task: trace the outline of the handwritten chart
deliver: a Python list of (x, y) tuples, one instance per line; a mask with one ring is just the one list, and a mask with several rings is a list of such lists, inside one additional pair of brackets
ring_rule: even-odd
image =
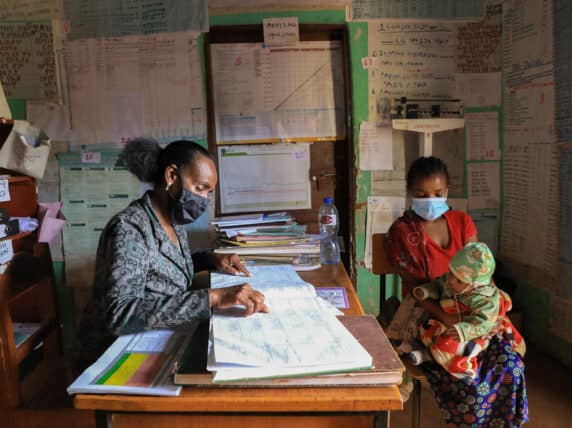
[(215, 118), (216, 124), (217, 142), (221, 143), (245, 140), (292, 139), (314, 137), (332, 138), (345, 135), (343, 66), (341, 43), (336, 41), (316, 42), (301, 42), (297, 46), (287, 47), (266, 48), (259, 44), (248, 44), (240, 43), (211, 45), (213, 77)]
[(58, 97), (56, 64), (54, 55), (52, 29), (50, 23), (5, 23), (0, 23), (0, 78), (6, 97), (21, 99), (45, 99), (52, 100)]
[(503, 4), (501, 0), (487, 2), (485, 10), (485, 16), (483, 20), (458, 25), (457, 30), (458, 47), (457, 54), (457, 71), (461, 73), (481, 73), (502, 71), (502, 32)]
[(370, 120), (389, 124), (389, 109), (382, 106), (391, 105), (395, 98), (407, 97), (412, 98), (452, 98), (455, 94), (455, 82), (457, 35), (455, 24), (402, 22), (381, 22), (369, 24), (368, 29), (369, 37), (368, 56), (376, 58), (375, 67), (368, 68), (369, 84), (369, 98)]
[(477, 18), (483, 16), (484, 6), (484, 0), (465, 0), (461, 1), (451, 0), (428, 1), (424, 0), (351, 0), (350, 11), (351, 15), (350, 18), (354, 20), (366, 20), (384, 18), (403, 18), (436, 19), (473, 18)]
[(96, 1), (84, 0), (63, 0), (65, 13), (67, 31), (69, 40), (116, 37), (131, 35), (149, 34), (165, 32), (174, 32), (190, 30), (197, 31), (208, 31), (207, 5), (205, 0), (190, 0), (186, 1), (168, 0), (124, 0), (120, 2), (112, 0), (100, 0)]
[(197, 33), (189, 32), (180, 32), (106, 39), (86, 39), (66, 43), (66, 63), (72, 119), (71, 144), (111, 143), (120, 144), (130, 138), (144, 136), (154, 138), (163, 143), (182, 138), (203, 138), (206, 133), (206, 119)]
[(57, 18), (61, 12), (59, 0), (0, 0), (0, 21), (48, 21), (53, 18)]

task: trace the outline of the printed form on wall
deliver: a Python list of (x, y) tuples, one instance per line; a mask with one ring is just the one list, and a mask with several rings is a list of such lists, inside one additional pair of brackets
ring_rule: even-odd
[(183, 138), (203, 138), (206, 133), (206, 116), (203, 92), (199, 49), (196, 32), (179, 32), (105, 39), (86, 39), (66, 43), (66, 60), (69, 89), (70, 108), (73, 113), (71, 144), (113, 143), (118, 144), (134, 137), (150, 137), (162, 142)]
[[(500, 248), (501, 256), (517, 262), (522, 266), (539, 269), (549, 275), (555, 276), (557, 267), (558, 209), (558, 166), (554, 127), (555, 120), (554, 101), (552, 1), (512, 0), (504, 6), (504, 68), (503, 79), (505, 107), (504, 121), (505, 125), (503, 163), (504, 201)], [(550, 289), (557, 286), (553, 281), (540, 280), (537, 285)]]
[(361, 170), (391, 170), (393, 167), (393, 130), (389, 127), (377, 127), (375, 122), (367, 122), (363, 121), (360, 125), (359, 142), (360, 155), (359, 157)]
[(572, 299), (572, 267), (572, 144), (560, 144), (558, 148), (559, 152), (559, 214), (558, 265), (558, 290), (557, 294), (568, 299)]
[(221, 144), (243, 140), (295, 139), (316, 137), (325, 138), (340, 138), (346, 135), (342, 49), (340, 41), (300, 42), (297, 46), (269, 48), (253, 43), (211, 44), (211, 64), (213, 72), (214, 105), (217, 143)]
[[(532, 266), (554, 275), (556, 270), (557, 254), (558, 174), (557, 148), (555, 143), (535, 144), (522, 144), (505, 140), (503, 169), (504, 175), (503, 181), (504, 185), (503, 216), (501, 234), (500, 255), (526, 265)], [(546, 286), (555, 286), (549, 281), (545, 281)]]
[(97, 38), (106, 38), (167, 32), (192, 31), (208, 31), (207, 0), (189, 0), (185, 1), (171, 0), (156, 0), (152, 1), (124, 0), (120, 2), (113, 0), (63, 0), (68, 38), (70, 40)]
[(485, 163), (470, 163), (467, 167), (468, 191), (468, 210), (483, 209), (495, 209), (500, 208), (500, 162), (487, 162)]
[(554, 103), (553, 47), (552, 0), (513, 0), (507, 3), (504, 13), (504, 86), (505, 110), (504, 114), (505, 132), (511, 134), (520, 134), (522, 142), (549, 142), (555, 139), (554, 124), (555, 120)]
[(139, 196), (139, 181), (123, 167), (116, 167), (119, 151), (100, 152), (99, 163), (83, 163), (81, 153), (60, 153), (58, 157), (60, 165), (61, 197), (63, 204), (63, 212), (68, 221), (63, 233), (63, 239), (66, 275), (66, 285), (73, 287), (90, 287), (93, 277), (96, 250), (101, 233), (108, 220), (116, 213), (126, 207), (131, 202)]
[(310, 145), (306, 143), (270, 144), (219, 146), (218, 152), (220, 179), (220, 200), (222, 213), (278, 210), (303, 209), (311, 208), (311, 191), (309, 175), (310, 165)]
[(556, 128), (559, 141), (572, 142), (572, 33), (570, 25), (572, 21), (572, 3), (568, 0), (554, 1), (554, 48), (555, 78), (558, 89), (556, 93)]
[(456, 87), (456, 97), (462, 100), (464, 107), (477, 107), (500, 106), (502, 102), (502, 84), (500, 71), (493, 73), (459, 73), (455, 75)]
[(465, 112), (466, 155), (467, 160), (500, 160), (499, 128), (498, 111), (488, 111), (486, 112)]
[[(393, 130), (392, 145), (392, 170), (382, 170), (384, 171), (374, 170), (371, 171), (371, 191), (372, 195), (396, 196), (405, 196), (406, 188), (405, 174), (406, 172), (406, 149), (410, 146), (417, 146), (417, 136), (412, 133), (406, 133)], [(406, 139), (416, 139), (412, 144), (406, 144)]]
[(49, 22), (41, 23), (14, 23), (0, 22), (0, 77), (6, 97), (18, 99), (30, 99), (55, 100), (59, 97), (57, 82), (57, 75), (53, 41), (52, 26)]

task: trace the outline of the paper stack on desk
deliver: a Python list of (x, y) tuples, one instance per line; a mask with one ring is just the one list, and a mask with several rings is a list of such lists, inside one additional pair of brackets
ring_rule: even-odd
[(319, 236), (306, 234), (306, 226), (296, 224), (288, 213), (283, 213), (243, 215), (217, 218), (213, 221), (220, 235), (219, 247), (214, 251), (220, 253), (237, 253), (246, 261), (252, 264), (292, 264), (296, 270), (307, 270), (319, 268), (319, 250), (320, 240)]

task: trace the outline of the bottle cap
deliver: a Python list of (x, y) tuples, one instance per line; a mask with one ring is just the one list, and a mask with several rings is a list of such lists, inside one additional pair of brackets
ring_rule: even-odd
[(323, 200), (324, 203), (327, 204), (332, 204), (333, 202), (333, 201), (332, 197), (325, 197)]

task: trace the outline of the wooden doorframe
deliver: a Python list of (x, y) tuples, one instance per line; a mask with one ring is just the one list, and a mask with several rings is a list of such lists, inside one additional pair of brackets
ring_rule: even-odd
[[(344, 140), (336, 141), (334, 145), (335, 189), (333, 196), (339, 211), (340, 229), (340, 235), (343, 239), (346, 251), (342, 255), (342, 260), (355, 286), (355, 262), (356, 258), (355, 241), (355, 203), (356, 181), (354, 161), (353, 130), (351, 116), (351, 87), (349, 41), (347, 27), (343, 24), (299, 24), (300, 41), (305, 41), (340, 40), (343, 51), (342, 60), (343, 64), (344, 94), (346, 135)], [(214, 105), (214, 93), (211, 64), (211, 54), (210, 45), (216, 43), (263, 43), (263, 31), (262, 24), (246, 25), (214, 26), (205, 34), (204, 45), (208, 142), (208, 148), (218, 166), (218, 158), (216, 142), (215, 114)], [(220, 206), (219, 189), (217, 186), (216, 215), (220, 215)], [(317, 211), (320, 206), (312, 206), (312, 211)]]

